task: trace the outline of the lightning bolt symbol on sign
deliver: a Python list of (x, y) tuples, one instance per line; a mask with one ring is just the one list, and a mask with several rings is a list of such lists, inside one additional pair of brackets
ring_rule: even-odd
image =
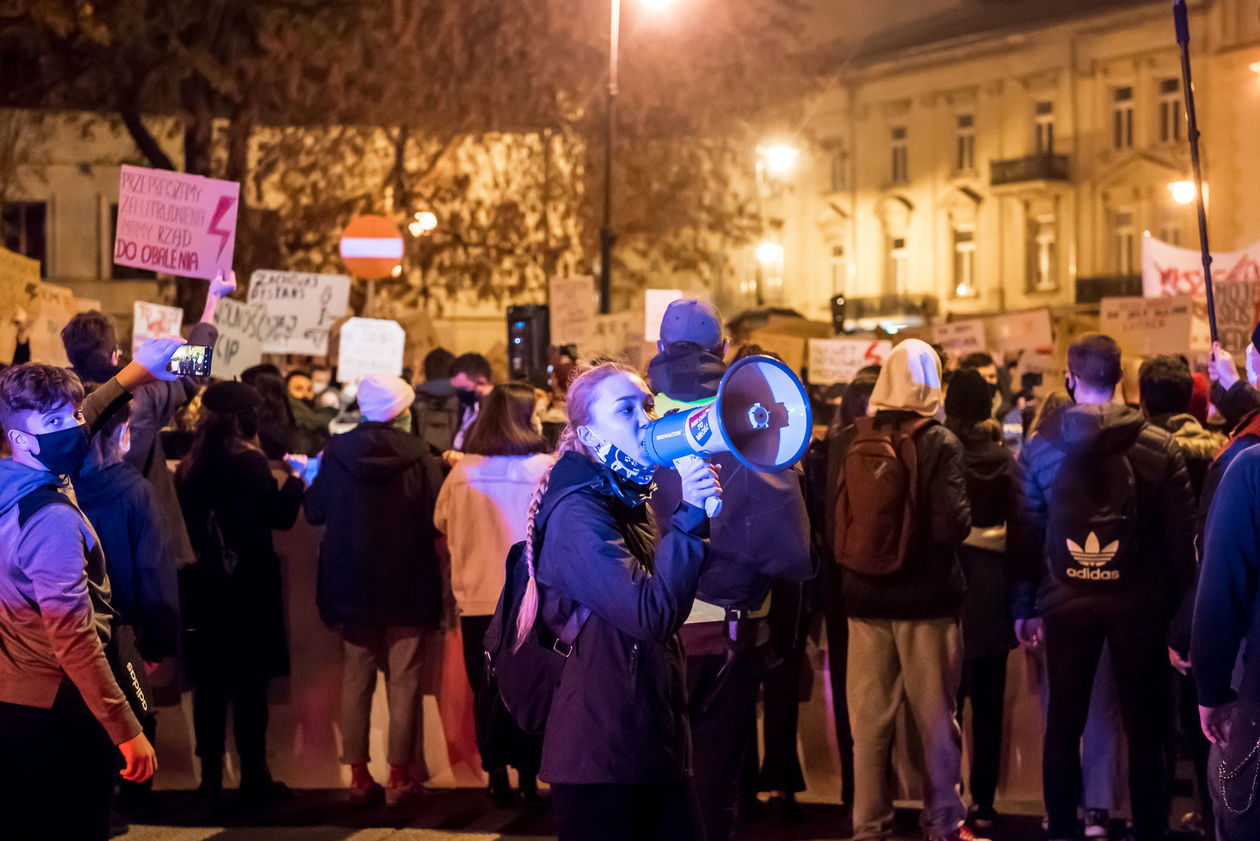
[(236, 201), (236, 197), (226, 196), (221, 196), (214, 212), (207, 233), (221, 237), (221, 242), (218, 254), (221, 257), (229, 238), (232, 236), (232, 231), (219, 228), (220, 223), (224, 215), (232, 208)]

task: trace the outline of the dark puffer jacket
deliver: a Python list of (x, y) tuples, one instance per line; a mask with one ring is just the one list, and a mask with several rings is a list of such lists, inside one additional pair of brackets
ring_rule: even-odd
[(707, 524), (703, 510), (683, 503), (674, 511), (668, 536), (656, 547), (656, 530), (646, 501), (633, 507), (616, 495), (611, 474), (584, 455), (567, 451), (553, 469), (536, 521), (544, 525), (544, 537), (536, 564), (542, 614), (552, 632), (558, 634), (578, 603), (592, 611), (578, 638), (555, 693), (546, 728), (540, 777), (552, 784), (662, 783), (687, 780), (691, 773), (690, 738), (682, 650), (677, 633), (691, 609), (705, 557)]
[[(916, 494), (922, 516), (903, 567), (889, 576), (871, 577), (841, 567), (845, 611), (849, 617), (906, 620), (940, 618), (959, 615), (966, 586), (957, 551), (971, 528), (970, 506), (967, 496), (964, 451), (959, 439), (943, 425), (932, 423), (916, 434), (918, 488)], [(836, 496), (842, 463), (857, 430), (851, 425), (832, 440), (828, 462), (826, 543), (834, 546)], [(875, 417), (877, 422), (908, 423), (919, 417), (911, 412), (880, 411)]]
[[(710, 561), (698, 584), (697, 599), (725, 607), (752, 609), (762, 605), (774, 580), (805, 581), (814, 576), (809, 539), (809, 526), (800, 471), (794, 468), (777, 473), (761, 473), (745, 466), (730, 453), (719, 453), (711, 461), (720, 466), (723, 510), (710, 524)], [(696, 349), (661, 353), (650, 362), (649, 375), (659, 409), (670, 402), (693, 403), (714, 398), (726, 367), (718, 356)], [(670, 516), (681, 499), (681, 483), (677, 471), (662, 468), (654, 475), (657, 488), (650, 501), (663, 535), (670, 531)]]
[[(1043, 613), (1070, 603), (1112, 612), (1130, 612), (1149, 615), (1156, 610), (1167, 621), (1194, 580), (1196, 562), (1193, 541), (1195, 508), (1184, 458), (1169, 432), (1147, 423), (1139, 412), (1126, 406), (1112, 405), (1072, 405), (1050, 416), (1037, 434), (1027, 442), (1020, 457), (1024, 478), (1016, 498), (1017, 511), (1014, 532), (1016, 557), (1024, 563), (1022, 573), (1027, 581), (1039, 583), (1036, 608)], [(1100, 457), (1117, 452), (1125, 452), (1137, 481), (1137, 523), (1138, 551), (1135, 573), (1113, 591), (1101, 592), (1068, 586), (1049, 574), (1042, 560), (1046, 537), (1049, 497), (1063, 462), (1069, 454), (1096, 454)], [(1016, 616), (1026, 618), (1038, 612), (1026, 597), (1016, 604)]]
[(322, 619), (328, 624), (355, 623), (377, 626), (419, 626), (436, 628), (442, 612), (443, 592), (436, 545), (434, 510), (442, 479), (442, 463), (422, 440), (388, 423), (365, 422), (349, 432), (329, 439), (319, 471), (303, 499), (307, 518), (312, 524), (328, 524), (321, 549), (316, 598)]

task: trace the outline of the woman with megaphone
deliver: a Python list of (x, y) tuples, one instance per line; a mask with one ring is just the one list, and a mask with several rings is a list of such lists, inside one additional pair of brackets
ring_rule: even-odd
[(656, 528), (647, 504), (654, 470), (645, 447), (652, 397), (638, 373), (618, 363), (581, 366), (567, 391), (567, 422), (558, 445), (560, 458), (542, 481), (530, 507), (524, 560), (531, 575), (515, 632), (523, 640), (539, 615), (557, 637), (580, 606), (591, 611), (569, 653), (547, 718), (540, 775), (550, 785), (559, 839), (695, 839), (704, 835), (691, 776), (688, 716), (679, 630), (690, 611), (707, 553), (705, 500), (721, 495), (716, 470), (704, 460), (688, 459), (679, 464), (683, 497), (672, 514), (670, 534), (656, 547)]

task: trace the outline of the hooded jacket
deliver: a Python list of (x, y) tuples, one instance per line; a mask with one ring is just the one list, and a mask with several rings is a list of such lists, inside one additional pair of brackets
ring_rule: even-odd
[(155, 662), (176, 654), (180, 632), (178, 587), (175, 560), (164, 530), (153, 489), (138, 470), (125, 461), (83, 473), (75, 481), (74, 487), (79, 505), (100, 538), (111, 585), (111, 603), (123, 623), (135, 627), (138, 651), (146, 661)]
[(437, 455), (453, 449), (456, 436), (460, 430), (463, 410), (459, 395), (448, 378), (419, 384), (416, 388), (416, 399), (411, 406), (413, 434), (428, 444)]
[(554, 467), (535, 522), (545, 530), (536, 563), (542, 618), (556, 635), (579, 603), (592, 611), (564, 667), (549, 713), (544, 739), (540, 777), (552, 784), (658, 783), (684, 781), (691, 776), (690, 736), (682, 650), (677, 634), (690, 611), (705, 559), (707, 523), (703, 510), (681, 502), (671, 516), (671, 529), (658, 545), (651, 512), (646, 502), (631, 507), (614, 492), (612, 474), (583, 454), (566, 451)]
[[(1260, 451), (1253, 447), (1240, 454), (1221, 482), (1219, 497), (1208, 518), (1205, 545), (1193, 621), (1191, 656), (1200, 705), (1215, 708), (1241, 697), (1252, 709), (1260, 697), (1260, 590), (1256, 589), (1260, 573)], [(1242, 642), (1246, 641), (1241, 681), (1236, 693), (1231, 681)]]
[[(710, 524), (710, 561), (699, 581), (697, 599), (727, 608), (754, 609), (763, 605), (773, 579), (804, 581), (813, 577), (815, 570), (810, 550), (809, 525), (799, 467), (775, 473), (761, 473), (744, 465), (730, 453), (719, 453), (710, 460), (720, 466), (723, 510)], [(697, 349), (667, 349), (649, 363), (649, 377), (657, 398), (657, 409), (714, 399), (726, 367), (716, 355)], [(657, 488), (650, 501), (663, 535), (670, 531), (671, 515), (681, 499), (681, 482), (677, 471), (662, 468), (654, 475)]]
[(436, 529), (446, 535), (451, 558), (451, 587), (460, 613), (465, 616), (486, 616), (494, 613), (504, 585), (505, 561), (512, 544), (524, 539), (529, 504), (544, 473), (556, 460), (553, 454), (536, 454), (527, 456), (492, 456), (466, 455), (455, 464), (443, 483), (437, 498), (434, 517)]
[(325, 448), (320, 470), (304, 497), (305, 512), (310, 523), (327, 525), (321, 548), (316, 598), (322, 619), (330, 625), (352, 623), (379, 626), (410, 626), (437, 628), (442, 613), (443, 589), (435, 541), (434, 510), (442, 479), (442, 464), (422, 440), (389, 423), (369, 421), (342, 435), (332, 437)]
[(1150, 418), (1150, 423), (1170, 433), (1185, 460), (1194, 498), (1199, 500), (1208, 467), (1227, 442), (1224, 436), (1204, 429), (1193, 416), (1184, 413), (1160, 415)]
[[(1070, 605), (1116, 612), (1156, 613), (1161, 619), (1169, 619), (1194, 577), (1196, 563), (1193, 541), (1194, 503), (1184, 459), (1170, 433), (1146, 422), (1138, 411), (1125, 406), (1111, 405), (1072, 405), (1047, 417), (1038, 434), (1029, 439), (1019, 457), (1024, 475), (1016, 499), (1014, 546), (1025, 579), (1038, 583), (1037, 606), (1042, 613)], [(1043, 561), (1049, 501), (1059, 470), (1068, 454), (1126, 454), (1137, 482), (1137, 525), (1138, 549), (1135, 573), (1110, 592), (1071, 587), (1049, 574)], [(1025, 618), (1036, 614), (1026, 596), (1016, 606), (1016, 617)]]
[[(958, 438), (943, 425), (931, 422), (915, 435), (918, 485), (915, 496), (919, 506), (916, 530), (903, 566), (892, 575), (873, 577), (840, 568), (845, 611), (850, 617), (903, 620), (936, 619), (959, 614), (966, 585), (957, 550), (971, 530), (971, 513), (967, 493), (964, 449)], [(900, 425), (934, 415), (941, 406), (940, 362), (934, 351), (920, 340), (905, 340), (893, 350), (880, 373), (871, 400), (877, 423)], [(857, 430), (850, 425), (831, 440), (828, 456), (826, 546), (834, 546), (836, 495), (845, 456)]]
[[(0, 460), (0, 598), (0, 702), (50, 709), (64, 679), (72, 681), (89, 709), (116, 745), (132, 738), (142, 731), (113, 675), (104, 652), (116, 614), (109, 605), (110, 589), (99, 539), (82, 513), (70, 505), (49, 504), (31, 516), (23, 529), (19, 524), (19, 501), (40, 486), (58, 485), (60, 480), (48, 471), (25, 466), (7, 458)], [(109, 408), (128, 399), (116, 381), (111, 381), (84, 400), (83, 413), (90, 427), (109, 414)]]

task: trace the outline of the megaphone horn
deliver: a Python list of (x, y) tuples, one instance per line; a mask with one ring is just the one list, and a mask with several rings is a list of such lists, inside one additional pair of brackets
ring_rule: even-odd
[[(705, 403), (667, 415), (649, 424), (646, 448), (650, 458), (656, 465), (676, 467), (683, 458), (707, 458), (718, 452), (729, 452), (744, 465), (760, 472), (775, 472), (788, 468), (799, 460), (808, 445), (812, 427), (811, 408), (805, 388), (790, 368), (781, 361), (761, 354), (741, 358), (729, 367), (722, 378), (716, 397)], [(711, 518), (721, 510), (721, 499), (711, 498), (706, 501), (706, 511)]]

